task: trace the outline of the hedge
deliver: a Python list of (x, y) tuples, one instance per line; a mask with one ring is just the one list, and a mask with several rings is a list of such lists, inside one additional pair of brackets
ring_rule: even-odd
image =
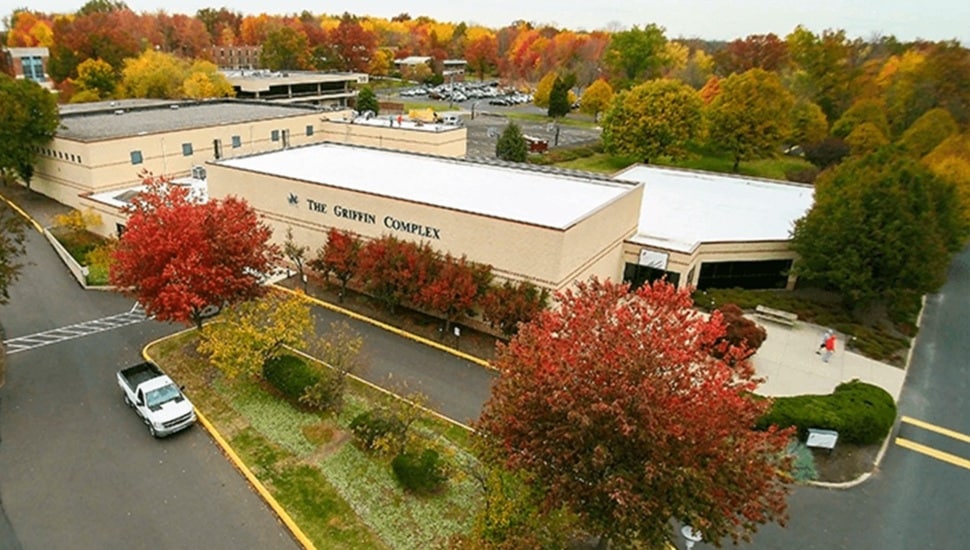
[(806, 395), (776, 398), (769, 412), (759, 420), (757, 427), (763, 429), (770, 425), (782, 427), (796, 426), (800, 439), (805, 440), (809, 428), (833, 430), (839, 432), (839, 442), (867, 445), (878, 442), (888, 434), (896, 418), (896, 405), (891, 395), (880, 387), (855, 380), (839, 385), (831, 395)]
[(265, 379), (283, 394), (287, 398), (297, 404), (308, 387), (314, 386), (320, 380), (320, 374), (301, 358), (291, 355), (281, 355), (266, 362), (263, 366), (263, 375)]

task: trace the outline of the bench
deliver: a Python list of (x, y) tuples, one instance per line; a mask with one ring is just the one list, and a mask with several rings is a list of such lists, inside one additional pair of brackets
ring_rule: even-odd
[(792, 327), (794, 326), (798, 318), (797, 314), (785, 311), (767, 307), (762, 305), (758, 305), (755, 310), (756, 315), (765, 319)]

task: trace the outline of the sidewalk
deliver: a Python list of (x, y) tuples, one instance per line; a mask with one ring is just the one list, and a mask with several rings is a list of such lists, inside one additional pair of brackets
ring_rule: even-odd
[[(767, 339), (752, 359), (758, 375), (766, 380), (757, 393), (768, 396), (786, 396), (804, 394), (830, 394), (839, 383), (856, 379), (882, 387), (898, 401), (905, 378), (905, 370), (870, 359), (845, 349), (845, 337), (839, 335), (836, 351), (828, 363), (823, 362), (820, 355), (815, 354), (825, 327), (799, 321), (791, 328), (759, 319), (758, 323), (766, 328)], [(26, 212), (43, 227), (51, 226), (54, 215), (69, 212), (70, 208), (44, 196), (27, 190), (18, 184), (6, 187), (0, 186), (0, 195), (14, 203)]]
[(845, 350), (845, 337), (839, 333), (835, 352), (827, 364), (816, 353), (825, 327), (799, 321), (791, 328), (760, 319), (756, 321), (767, 330), (767, 339), (752, 359), (758, 375), (765, 378), (765, 382), (759, 389), (757, 393), (768, 396), (786, 396), (804, 394), (830, 394), (838, 384), (855, 379), (884, 388), (897, 402), (904, 383), (905, 369), (885, 364), (865, 357), (857, 353)]

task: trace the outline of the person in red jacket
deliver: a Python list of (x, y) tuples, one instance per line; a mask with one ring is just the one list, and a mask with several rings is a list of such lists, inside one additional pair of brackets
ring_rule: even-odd
[(833, 333), (828, 336), (824, 342), (824, 350), (822, 354), (822, 360), (827, 363), (831, 357), (834, 353), (836, 345), (836, 335)]

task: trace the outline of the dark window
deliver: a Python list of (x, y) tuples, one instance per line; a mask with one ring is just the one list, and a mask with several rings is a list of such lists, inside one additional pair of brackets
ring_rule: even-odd
[(679, 273), (666, 271), (637, 264), (626, 263), (624, 271), (624, 282), (629, 283), (631, 290), (638, 288), (646, 283), (651, 283), (656, 280), (666, 277), (667, 282), (677, 286), (679, 282)]
[(191, 156), (193, 153), (193, 148), (191, 143), (183, 143), (182, 146), (182, 152), (183, 156)]
[(141, 151), (136, 150), (130, 152), (131, 162), (134, 166), (142, 163), (143, 159)]
[(792, 260), (767, 260), (765, 261), (708, 262), (702, 264), (697, 284), (697, 289), (718, 288), (773, 289), (782, 289), (787, 287), (788, 275), (792, 265)]
[(282, 145), (285, 149), (289, 147), (289, 136), (290, 138), (289, 130), (283, 130), (282, 133)]
[(307, 125), (306, 128), (306, 136), (313, 136), (314, 132), (314, 127), (311, 125)]
[(213, 141), (214, 157), (217, 160), (222, 158), (222, 143), (220, 139), (216, 139)]
[(271, 141), (275, 142), (280, 140), (280, 134), (279, 130), (272, 130), (271, 135)]
[(236, 136), (232, 136), (231, 140), (232, 144), (232, 148), (240, 148), (241, 146), (241, 137), (237, 135)]

